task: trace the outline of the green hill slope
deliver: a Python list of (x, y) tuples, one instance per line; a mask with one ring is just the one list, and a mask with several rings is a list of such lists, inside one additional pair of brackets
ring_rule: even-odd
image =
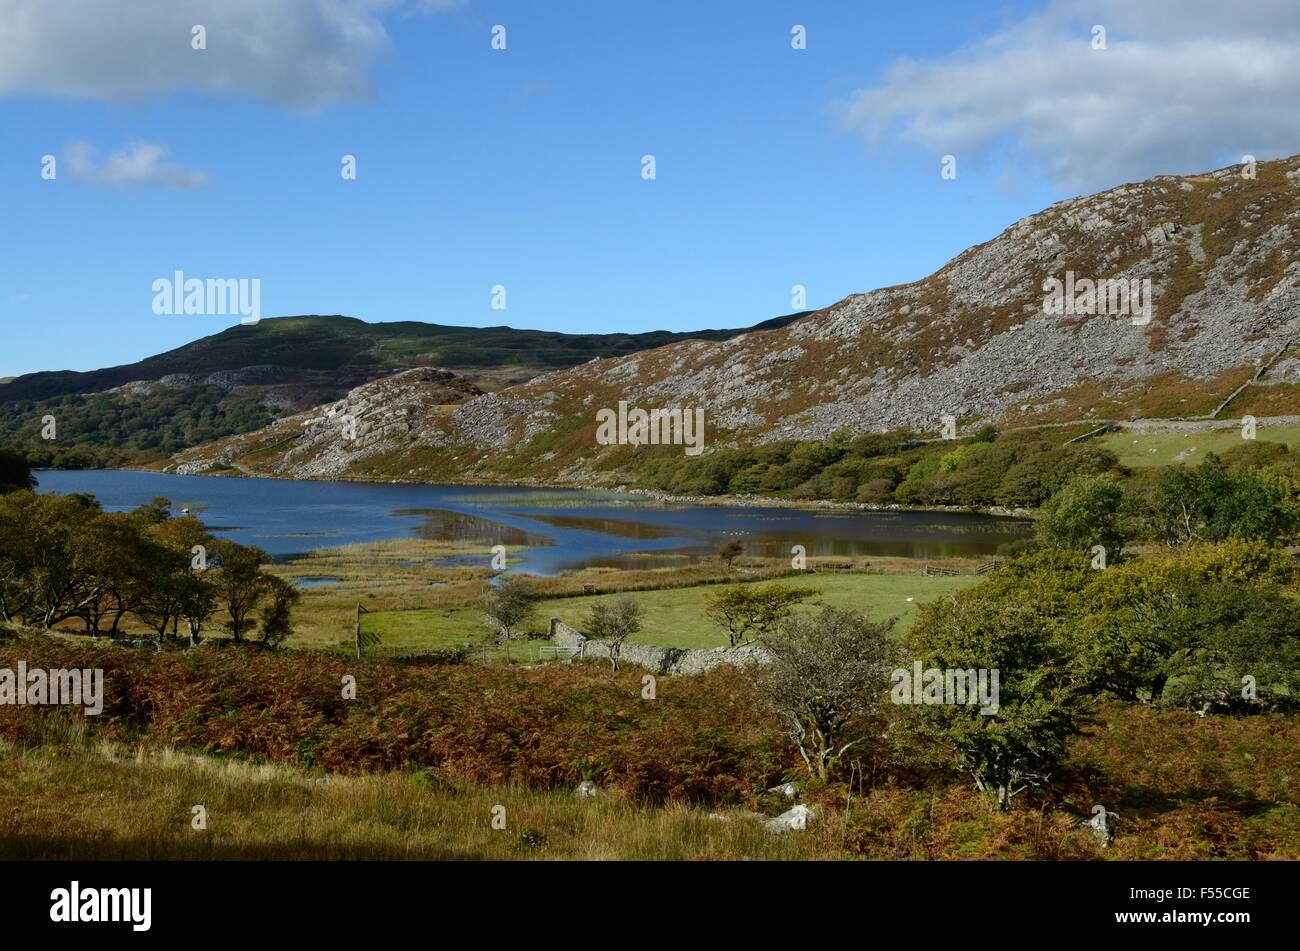
[[(48, 370), (12, 378), (0, 390), (0, 442), (20, 446), (37, 465), (77, 467), (147, 463), (204, 442), (257, 429), (281, 416), (340, 398), (355, 386), (414, 367), (434, 366), (447, 369), (485, 391), (493, 391), (596, 358), (624, 356), (690, 338), (723, 341), (746, 330), (660, 331), (632, 334), (571, 334), (500, 327), (458, 327), (418, 322), (370, 323), (351, 317), (314, 315), (264, 319), (256, 325), (234, 327), (134, 363), (86, 372)], [(42, 418), (53, 414), (59, 426), (56, 441), (41, 440)], [(763, 322), (758, 328), (782, 327), (803, 315), (797, 313)]]

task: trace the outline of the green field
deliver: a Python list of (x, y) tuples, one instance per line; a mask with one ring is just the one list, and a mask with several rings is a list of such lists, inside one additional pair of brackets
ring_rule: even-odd
[[(1209, 431), (1142, 435), (1121, 431), (1102, 437), (1100, 443), (1118, 455), (1122, 464), (1131, 467), (1162, 466), (1181, 462), (1196, 463), (1208, 453), (1221, 453), (1242, 443), (1243, 439), (1238, 427)], [(1257, 440), (1300, 445), (1300, 424), (1282, 426), (1258, 426)]]
[[(920, 575), (843, 574), (813, 574), (804, 579), (791, 579), (789, 583), (804, 583), (822, 590), (799, 610), (814, 610), (823, 605), (858, 609), (874, 619), (899, 618), (899, 631), (912, 623), (919, 604), (976, 583), (979, 576), (931, 577)], [(364, 616), (364, 629), (379, 634), (384, 645), (425, 649), (441, 649), (485, 642), (488, 633), (481, 608), (473, 604), (443, 608), (375, 612)], [(726, 635), (703, 615), (706, 595), (720, 590), (718, 585), (699, 586), (638, 592), (634, 595), (645, 608), (644, 628), (630, 641), (679, 648), (709, 648), (726, 646)], [(551, 616), (581, 630), (592, 602), (616, 596), (604, 595), (545, 599), (537, 610), (538, 627), (544, 629)], [(518, 659), (534, 659), (543, 641), (512, 641), (509, 656)]]

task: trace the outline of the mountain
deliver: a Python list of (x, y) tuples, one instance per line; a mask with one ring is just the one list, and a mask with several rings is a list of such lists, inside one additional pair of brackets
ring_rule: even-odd
[[(239, 325), (136, 363), (85, 372), (61, 371), (32, 373), (10, 379), (0, 387), (0, 438), (35, 453), (37, 464), (121, 464), (164, 458), (181, 449), (233, 433), (255, 430), (280, 416), (338, 399), (358, 385), (412, 368), (434, 365), (452, 372), (482, 390), (491, 391), (597, 357), (619, 356), (685, 339), (724, 340), (745, 330), (706, 330), (687, 334), (659, 331), (636, 334), (569, 334), (498, 327), (476, 328), (409, 322), (371, 324), (345, 315), (267, 318), (255, 325)], [(58, 447), (40, 441), (41, 419), (49, 413), (59, 421)], [(802, 315), (794, 314), (765, 321), (757, 327), (782, 327)]]
[[(1110, 420), (1272, 416), (1300, 411), (1300, 157), (1260, 164), (1253, 179), (1239, 166), (1190, 177), (1165, 176), (1058, 203), (1018, 222), (918, 282), (851, 296), (826, 309), (724, 339), (683, 339), (646, 351), (597, 359), (433, 411), (419, 398), (408, 407), (421, 424), (401, 434), (376, 428), (347, 443), (332, 431), (312, 445), (312, 465), (279, 447), (299, 441), (314, 417), (293, 417), (266, 429), (178, 455), (186, 472), (227, 465), (257, 473), (372, 478), (619, 482), (649, 456), (673, 450), (598, 445), (596, 413), (624, 401), (644, 408), (697, 407), (705, 410), (708, 446), (760, 445), (783, 440), (825, 440), (834, 434), (908, 430), (937, 437), (945, 415), (955, 417), (962, 431), (989, 422), (1005, 428), (1076, 422), (1083, 428)], [(1149, 322), (1132, 314), (1056, 312), (1046, 303), (1052, 279), (1081, 288), (1083, 280), (1136, 282), (1135, 306), (1149, 281)], [(381, 380), (342, 401), (372, 400), (387, 384)], [(1102, 304), (1123, 303), (1115, 291)]]
[[(336, 315), (267, 318), (254, 325), (235, 326), (167, 352), (134, 363), (87, 372), (43, 371), (11, 378), (0, 396), (0, 402), (46, 399), (68, 394), (89, 394), (143, 381), (166, 381), (164, 385), (191, 385), (198, 379), (218, 375), (217, 384), (314, 386), (341, 393), (363, 382), (416, 366), (437, 365), (451, 370), (488, 389), (525, 381), (544, 371), (574, 365), (596, 357), (619, 356), (685, 339), (727, 339), (746, 330), (705, 330), (689, 333), (655, 331), (637, 334), (571, 334), (497, 327), (459, 327), (417, 322), (367, 323), (356, 318)], [(802, 313), (771, 319), (750, 329), (787, 325)]]

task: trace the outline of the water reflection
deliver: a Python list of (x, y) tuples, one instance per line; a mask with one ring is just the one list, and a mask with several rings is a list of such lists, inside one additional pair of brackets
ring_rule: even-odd
[(421, 521), (414, 533), (423, 539), (436, 541), (449, 540), (464, 542), (478, 543), (489, 549), (494, 545), (521, 546), (537, 546), (550, 544), (545, 536), (532, 533), (518, 527), (494, 521), (481, 515), (444, 509), (412, 508), (394, 510), (391, 514), (398, 517), (407, 516), (419, 516)]
[(545, 574), (585, 566), (662, 567), (715, 551), (724, 541), (739, 540), (746, 554), (790, 558), (792, 546), (801, 544), (810, 556), (896, 556), (925, 558), (992, 556), (1001, 544), (1024, 538), (1031, 528), (1027, 521), (964, 513), (874, 512), (670, 505), (620, 493), (579, 490), (379, 484), (192, 476), (112, 470), (39, 472), (39, 492), (90, 492), (110, 511), (132, 509), (158, 495), (204, 505), (203, 518), (212, 530), (242, 544), (256, 545), (281, 559), (320, 547), (361, 543), (406, 536), (459, 541), (482, 551), (465, 555), (464, 564), (487, 567), (493, 544), (524, 549), (518, 569)]

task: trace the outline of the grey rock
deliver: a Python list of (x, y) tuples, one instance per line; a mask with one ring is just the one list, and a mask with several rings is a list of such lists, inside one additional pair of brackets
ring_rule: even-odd
[(805, 805), (799, 804), (765, 823), (765, 828), (769, 833), (778, 835), (793, 831), (805, 831), (808, 822), (814, 815), (813, 808)]
[(1101, 848), (1109, 848), (1113, 843), (1115, 836), (1116, 822), (1118, 815), (1099, 806), (1094, 806), (1092, 818), (1081, 822), (1079, 827), (1091, 829)]

